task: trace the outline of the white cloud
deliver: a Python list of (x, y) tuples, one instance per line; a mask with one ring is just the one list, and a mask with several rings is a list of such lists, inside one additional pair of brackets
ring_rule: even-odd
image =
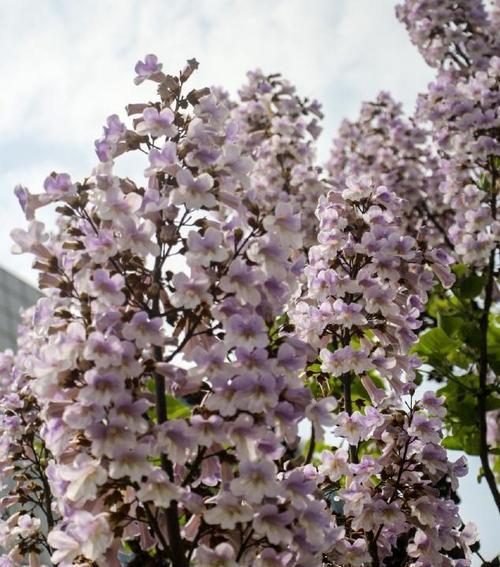
[[(4, 80), (0, 94), (0, 140), (1, 236), (6, 244), (12, 224), (22, 222), (12, 191), (13, 185), (20, 181), (38, 191), (47, 172), (67, 170), (76, 178), (85, 175), (95, 162), (93, 140), (99, 135), (106, 116), (115, 112), (122, 113), (127, 102), (143, 100), (153, 96), (153, 89), (147, 86), (135, 87), (132, 82), (134, 63), (147, 52), (156, 52), (167, 68), (176, 71), (188, 57), (197, 57), (202, 65), (194, 80), (197, 85), (220, 84), (234, 92), (245, 79), (245, 71), (259, 66), (269, 72), (279, 71), (297, 85), (301, 94), (317, 98), (325, 105), (325, 131), (319, 146), (321, 158), (326, 157), (330, 141), (342, 116), (355, 117), (362, 100), (374, 97), (381, 88), (389, 89), (409, 106), (431, 76), (395, 17), (393, 0), (205, 0), (88, 0), (81, 2), (19, 0), (1, 3), (0, 73)], [(26, 268), (30, 264), (10, 257), (7, 244), (0, 252), (0, 263), (29, 278)]]
[[(404, 30), (393, 16), (393, 0), (276, 0), (272, 2), (265, 0), (207, 0), (194, 3), (181, 0), (147, 0), (141, 1), (103, 0), (82, 2), (37, 2), (33, 0), (23, 0), (15, 3), (4, 3), (0, 9), (3, 31), (0, 41), (2, 52), (0, 68), (6, 84), (0, 93), (0, 103), (4, 111), (0, 131), (22, 137), (41, 135), (57, 143), (86, 144), (98, 133), (104, 116), (122, 108), (130, 99), (143, 96), (131, 83), (133, 63), (146, 52), (156, 52), (167, 66), (176, 70), (187, 57), (196, 56), (202, 63), (197, 82), (224, 84), (233, 91), (243, 80), (245, 71), (256, 66), (274, 71), (279, 70), (289, 77), (307, 94), (322, 98), (329, 113), (340, 116), (343, 108), (330, 108), (326, 97), (335, 93), (335, 89), (355, 89), (355, 99), (360, 101), (366, 93), (382, 87), (393, 88), (405, 98), (413, 98), (415, 91), (422, 87), (427, 70), (408, 41)], [(354, 101), (345, 101), (348, 107)]]

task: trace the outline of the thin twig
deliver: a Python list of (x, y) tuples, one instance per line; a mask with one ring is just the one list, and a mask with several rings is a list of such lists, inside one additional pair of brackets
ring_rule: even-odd
[(311, 423), (311, 435), (309, 443), (308, 452), (305, 461), (305, 465), (311, 463), (314, 454), (315, 448), (315, 431), (314, 424)]

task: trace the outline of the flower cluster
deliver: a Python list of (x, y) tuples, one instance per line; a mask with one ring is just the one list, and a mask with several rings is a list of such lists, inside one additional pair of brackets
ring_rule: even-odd
[[(400, 216), (402, 201), (385, 187), (374, 187), (367, 181), (348, 178), (346, 188), (333, 190), (320, 199), (317, 212), (320, 228), (317, 246), (310, 248), (306, 290), (290, 314), (299, 335), (319, 350), (320, 369), (313, 378), (335, 393), (340, 388), (343, 398), (342, 411), (336, 414), (333, 432), (338, 449), (322, 451), (318, 472), (324, 476), (324, 493), (344, 528), (344, 540), (328, 555), (336, 564), (353, 566), (390, 564), (405, 549), (412, 565), (468, 565), (467, 531), (463, 531), (456, 504), (447, 497), (449, 489), (456, 490), (458, 477), (466, 473), (463, 459), (450, 464), (440, 443), (442, 434), (443, 400), (428, 391), (420, 402), (413, 402), (413, 375), (420, 361), (408, 353), (416, 338), (414, 331), (420, 324), (419, 318), (432, 284), (432, 268), (448, 286), (452, 281), (446, 263), (447, 255), (439, 250), (420, 251), (413, 237), (402, 234), (397, 220)], [(402, 404), (402, 395), (410, 393), (412, 402), (406, 410)], [(452, 550), (459, 561), (450, 564), (448, 556)]]
[[(358, 566), (377, 564), (390, 564), (403, 554), (408, 554), (408, 564), (416, 567), (449, 565), (464, 566), (470, 564), (469, 545), (475, 542), (476, 535), (472, 525), (463, 526), (456, 503), (448, 496), (458, 485), (457, 478), (466, 474), (467, 468), (463, 457), (452, 463), (447, 460), (446, 452), (440, 445), (443, 409), (443, 401), (427, 391), (422, 400), (405, 409), (394, 405), (379, 412), (372, 408), (338, 416), (335, 432), (339, 449), (322, 451), (319, 470), (325, 477), (324, 492), (345, 527), (345, 540), (331, 553), (337, 564)], [(363, 457), (350, 459), (347, 444), (363, 449)]]
[(358, 121), (343, 120), (337, 138), (334, 140), (329, 160), (326, 166), (330, 183), (337, 189), (343, 188), (349, 176), (359, 177), (369, 172), (372, 183), (376, 186), (383, 185), (403, 199), (403, 230), (414, 236), (418, 235), (432, 244), (447, 243), (446, 227), (449, 221), (450, 213), (443, 201), (439, 186), (442, 177), (428, 142), (428, 132), (413, 120), (405, 117), (401, 105), (395, 102), (389, 93), (381, 92), (373, 102), (363, 103)]
[(500, 153), (500, 137), (498, 133), (500, 118), (498, 110), (500, 103), (500, 57), (493, 57), (485, 71), (478, 71), (469, 77), (458, 80), (448, 73), (442, 72), (435, 82), (430, 85), (429, 92), (419, 100), (419, 115), (433, 124), (433, 136), (441, 155), (440, 167), (444, 178), (441, 187), (443, 198), (453, 211), (455, 216), (448, 232), (458, 258), (466, 263), (481, 267), (488, 263), (490, 255), (500, 240), (500, 226), (496, 216), (496, 200)]
[[(313, 469), (289, 465), (298, 450), (298, 425), (308, 414), (318, 430), (331, 424), (330, 400), (315, 401), (299, 377), (305, 362), (306, 346), (292, 336), (282, 337), (275, 323), (295, 289), (302, 263), (294, 258), (303, 241), (300, 216), (290, 202), (280, 201), (274, 211), (246, 205), (242, 198), (250, 188), (249, 173), (256, 159), (233, 137), (236, 125), (227, 106), (205, 88), (182, 94), (182, 87), (196, 67), (194, 60), (177, 76), (164, 75), (157, 60), (150, 55), (137, 68), (137, 82), (156, 80), (161, 98), (157, 104), (134, 104), (127, 109), (135, 118), (131, 130), (115, 116), (110, 117), (96, 148), (101, 163), (83, 183), (72, 183), (68, 175), (51, 174), (44, 185), (48, 198), (17, 190), (30, 222), (28, 230), (15, 230), (16, 251), (33, 253), (45, 296), (34, 309), (11, 374), (26, 382), (26, 395), (35, 398), (41, 421), (36, 459), (43, 457), (41, 494), (50, 494), (40, 505), (50, 521), (47, 538), (40, 529), (31, 549), (50, 551), (53, 562), (63, 566), (85, 560), (107, 565), (116, 560), (124, 539), (146, 551), (155, 548), (176, 565), (187, 565), (191, 557), (200, 565), (211, 565), (218, 557), (250, 564), (270, 562), (273, 554), (288, 553), (295, 563), (321, 564), (323, 554), (340, 534), (325, 504), (314, 499), (319, 479)], [(144, 186), (113, 174), (114, 159), (138, 148), (149, 154)], [(49, 235), (34, 217), (37, 208), (55, 202), (60, 215), (59, 232)], [(9, 558), (15, 560), (26, 548), (9, 539)], [(24, 442), (30, 430), (24, 423), (18, 434)], [(174, 259), (182, 253), (186, 262), (180, 270)], [(6, 458), (19, 459), (8, 445)]]
[(351, 371), (361, 377), (375, 405), (386, 399), (386, 392), (375, 386), (371, 376), (374, 372), (383, 378), (396, 394), (407, 393), (412, 384), (416, 360), (408, 351), (417, 339), (415, 331), (421, 325), (420, 316), (427, 299), (427, 293), (433, 286), (433, 271), (447, 287), (454, 282), (448, 267), (450, 257), (441, 249), (419, 250), (415, 239), (403, 233), (398, 225), (401, 209), (401, 199), (384, 186), (374, 187), (370, 180), (349, 178), (345, 189), (335, 189), (320, 198), (317, 213), (319, 224), (318, 244), (309, 250), (309, 262), (306, 268), (307, 284), (306, 294), (296, 303), (291, 313), (291, 320), (295, 323), (299, 337), (321, 348), (322, 371), (348, 381)]
[(25, 376), (14, 368), (15, 357), (10, 350), (0, 354), (0, 481), (2, 485), (2, 497), (0, 503), (2, 510), (13, 510), (8, 518), (4, 512), (0, 521), (0, 544), (2, 548), (11, 551), (10, 555), (11, 563), (6, 565), (23, 564), (24, 557), (29, 555), (32, 559), (48, 546), (42, 528), (42, 519), (45, 525), (53, 525), (53, 516), (50, 509), (47, 514), (40, 513), (40, 504), (44, 502), (45, 496), (43, 486), (48, 484), (44, 464), (47, 454), (46, 449), (38, 450), (43, 443), (39, 432), (43, 424), (36, 400), (29, 390)]
[(296, 93), (295, 87), (278, 74), (266, 76), (259, 70), (248, 73), (248, 83), (239, 90), (239, 101), (232, 111), (231, 116), (239, 125), (238, 132), (241, 142), (254, 158), (255, 164), (250, 181), (250, 185), (245, 194), (249, 201), (270, 214), (280, 203), (289, 203), (295, 213), (300, 212), (302, 220), (305, 246), (310, 246), (315, 240), (316, 226), (314, 214), (318, 198), (325, 190), (320, 177), (321, 170), (315, 163), (315, 149), (314, 142), (322, 131), (317, 120), (323, 118), (319, 102), (300, 98)]
[[(442, 445), (443, 400), (427, 392), (421, 401), (413, 400), (418, 359), (411, 352), (435, 275), (446, 288), (453, 283), (448, 253), (438, 247), (445, 225), (459, 252), (461, 217), (434, 222), (444, 209), (435, 187), (442, 173), (429, 153), (424, 130), (402, 116), (401, 110), (386, 93), (363, 107), (359, 123), (344, 123), (328, 167), (331, 179), (324, 181), (315, 163), (314, 142), (319, 133), (320, 105), (300, 98), (282, 77), (253, 71), (235, 103), (221, 89), (185, 89), (198, 64), (193, 59), (176, 75), (168, 74), (154, 54), (137, 63), (134, 83), (156, 85), (158, 99), (127, 106), (129, 121), (112, 114), (95, 144), (99, 163), (85, 180), (75, 182), (67, 173), (50, 173), (39, 195), (19, 186), (15, 189), (29, 226), (12, 232), (15, 253), (32, 253), (43, 296), (24, 316), (16, 354), (7, 351), (0, 358), (0, 477), (5, 488), (1, 503), (15, 512), (0, 522), (1, 564), (10, 567), (41, 564), (113, 566), (124, 564), (187, 567), (350, 567), (402, 563), (416, 567), (467, 567), (474, 531), (463, 525), (451, 496), (466, 469), (463, 458), (451, 464)], [(485, 135), (477, 136), (477, 128), (458, 138), (468, 172), (477, 167), (478, 145), (484, 144), (483, 168), (494, 154), (496, 67), (475, 75), (466, 92), (481, 99)], [(130, 151), (147, 155), (142, 180), (117, 176), (115, 161)], [(54, 205), (59, 220), (51, 233), (37, 218), (37, 210)], [(436, 140), (443, 154), (458, 134), (444, 123)], [(433, 122), (473, 112), (449, 102)], [(457, 193), (448, 190), (447, 203), (456, 207)], [(308, 445), (302, 442), (306, 426), (312, 431)]]
[[(433, 143), (439, 155), (438, 167), (442, 197), (450, 212), (448, 222), (443, 225), (458, 265), (455, 272), (463, 274), (454, 290), (455, 297), (445, 299), (441, 295), (442, 309), (455, 316), (472, 320), (478, 341), (464, 336), (470, 360), (463, 366), (471, 379), (478, 433), (475, 454), (479, 454), (485, 478), (500, 510), (500, 497), (493, 468), (489, 464), (497, 441), (488, 439), (487, 430), (492, 413), (488, 406), (495, 407), (500, 385), (497, 376), (498, 357), (491, 345), (497, 342), (498, 327), (494, 315), (494, 303), (499, 298), (498, 275), (500, 228), (497, 214), (500, 171), (499, 96), (500, 44), (498, 30), (500, 13), (496, 2), (491, 7), (478, 0), (431, 2), (417, 0), (408, 0), (396, 11), (408, 28), (412, 39), (429, 63), (437, 68), (437, 76), (426, 93), (420, 96), (417, 107), (416, 119), (431, 126)], [(447, 369), (435, 360), (433, 365), (440, 367), (438, 374), (454, 372), (453, 361), (446, 361)], [(467, 292), (467, 283), (474, 280), (480, 284)], [(449, 425), (458, 422), (456, 413), (448, 421)], [(451, 392), (452, 388), (444, 387), (443, 392)]]
[(498, 11), (492, 18), (482, 0), (407, 0), (402, 4), (397, 6), (396, 13), (398, 18), (407, 28), (412, 42), (416, 44), (427, 63), (432, 66), (462, 70), (467, 67), (482, 68), (488, 65), (488, 61), (492, 51), (500, 49), (500, 41), (498, 37)]

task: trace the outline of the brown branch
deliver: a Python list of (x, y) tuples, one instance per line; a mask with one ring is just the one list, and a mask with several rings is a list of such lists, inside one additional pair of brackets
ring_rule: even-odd
[(305, 465), (311, 463), (314, 453), (316, 441), (315, 438), (315, 430), (314, 425), (315, 424), (311, 423), (311, 438), (310, 436), (309, 446), (306, 458), (304, 464)]
[(236, 562), (240, 560), (249, 542), (253, 535), (253, 529), (251, 528), (246, 538), (242, 540), (236, 559)]
[(169, 547), (166, 541), (155, 517), (151, 511), (147, 502), (141, 503), (144, 508), (146, 515), (148, 519), (148, 522), (152, 530), (156, 535), (164, 550), (167, 554), (169, 551)]
[(487, 439), (487, 423), (486, 419), (487, 409), (488, 387), (487, 381), (488, 369), (488, 346), (487, 342), (489, 323), (489, 317), (492, 301), (494, 285), (494, 268), (496, 252), (494, 248), (490, 253), (483, 311), (480, 322), (480, 345), (479, 378), (478, 407), (479, 419), (479, 454), (485, 478), (496, 503), (497, 507), (500, 513), (500, 493), (497, 486), (495, 477), (489, 462), (489, 449)]
[[(178, 507), (177, 501), (172, 500), (169, 506), (166, 510), (166, 514), (168, 538), (173, 564), (179, 567), (188, 567), (188, 563), (184, 551), (183, 541), (181, 537), (180, 530)], [(155, 390), (155, 401), (157, 421), (160, 424), (167, 422), (167, 414), (165, 377), (156, 371), (154, 374)], [(173, 466), (171, 462), (163, 452), (160, 456), (162, 468), (167, 474), (171, 482), (174, 480)], [(155, 283), (161, 284), (161, 258), (157, 257), (155, 263), (153, 278)], [(152, 304), (151, 315), (154, 317), (160, 313), (159, 296), (157, 292)], [(163, 357), (162, 347), (155, 345), (154, 352), (155, 361), (162, 361)]]
[(369, 545), (369, 552), (372, 558), (372, 567), (380, 567), (380, 561), (378, 553), (377, 540), (373, 532), (369, 532), (367, 536)]
[(189, 466), (189, 470), (184, 480), (182, 481), (181, 486), (184, 487), (188, 485), (193, 479), (196, 474), (198, 467), (203, 460), (207, 449), (208, 448), (204, 447), (199, 449), (198, 453), (193, 463)]
[[(489, 449), (487, 439), (487, 423), (486, 419), (488, 394), (489, 394), (487, 381), (488, 371), (488, 340), (489, 318), (493, 297), (495, 281), (495, 265), (497, 250), (495, 246), (490, 253), (487, 271), (487, 279), (485, 289), (485, 293), (484, 304), (480, 321), (480, 345), (479, 378), (478, 408), (479, 418), (479, 433), (480, 441), (479, 454), (485, 478), (492, 494), (498, 509), (500, 513), (500, 495), (494, 474), (489, 463)], [(491, 193), (490, 204), (492, 217), (495, 221), (497, 214), (497, 198), (496, 187), (498, 176), (498, 172), (492, 160), (491, 163)]]
[[(353, 413), (352, 404), (351, 388), (352, 382), (352, 377), (350, 373), (342, 375), (345, 410), (350, 417)], [(349, 445), (349, 452), (350, 458), (352, 463), (359, 463), (358, 452), (358, 447), (355, 445)]]
[(429, 209), (424, 199), (420, 200), (420, 205), (426, 215), (433, 224), (441, 234), (445, 243), (450, 250), (454, 251), (454, 246), (448, 236), (447, 232), (441, 224), (436, 217)]
[(34, 458), (33, 462), (37, 470), (39, 477), (39, 479), (42, 484), (43, 497), (45, 504), (45, 508), (40, 502), (39, 504), (46, 517), (49, 530), (52, 529), (55, 523), (52, 511), (52, 495), (49, 483), (45, 472), (45, 468), (42, 463), (39, 456), (36, 451), (36, 448), (33, 442), (30, 443), (30, 447), (33, 452)]

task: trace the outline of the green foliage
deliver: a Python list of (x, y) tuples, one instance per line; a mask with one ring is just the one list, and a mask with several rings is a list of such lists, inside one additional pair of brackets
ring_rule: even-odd
[(484, 275), (480, 275), (472, 273), (457, 280), (457, 282), (453, 290), (456, 295), (461, 299), (473, 299), (479, 296), (483, 289), (485, 284), (486, 278)]
[[(191, 415), (191, 406), (187, 402), (180, 398), (176, 398), (167, 394), (166, 396), (166, 406), (168, 419), (172, 419), (189, 418)], [(155, 389), (155, 385), (154, 378), (150, 378), (147, 383), (147, 387), (150, 392), (154, 393)], [(149, 418), (156, 422), (156, 409), (152, 406), (148, 411)]]
[[(414, 350), (426, 365), (425, 369), (428, 376), (444, 384), (438, 391), (439, 395), (444, 396), (447, 413), (445, 422), (449, 435), (444, 439), (443, 446), (455, 450), (462, 450), (471, 455), (479, 455), (479, 412), (478, 401), (479, 389), (478, 364), (481, 353), (481, 330), (480, 323), (483, 305), (482, 296), (486, 281), (485, 275), (472, 272), (467, 266), (462, 264), (453, 267), (457, 280), (451, 291), (446, 292), (439, 286), (431, 296), (426, 313), (433, 322), (433, 326), (422, 333)], [(500, 373), (500, 321), (498, 316), (490, 314), (488, 334), (487, 338), (489, 367), (496, 373)], [(487, 401), (487, 410), (500, 409), (500, 394), (498, 384), (489, 385)]]
[(463, 450), (470, 455), (479, 455), (479, 447), (478, 400), (477, 395), (479, 379), (476, 375), (471, 374), (448, 381), (446, 385), (438, 390), (438, 394), (444, 396), (446, 400), (446, 406), (448, 411), (447, 420), (447, 425), (450, 432), (450, 435), (444, 439), (443, 443), (446, 448), (457, 450)]
[(168, 395), (166, 396), (167, 412), (168, 418), (170, 419), (189, 418), (191, 415), (191, 407), (185, 402), (178, 398), (174, 398), (173, 396)]

